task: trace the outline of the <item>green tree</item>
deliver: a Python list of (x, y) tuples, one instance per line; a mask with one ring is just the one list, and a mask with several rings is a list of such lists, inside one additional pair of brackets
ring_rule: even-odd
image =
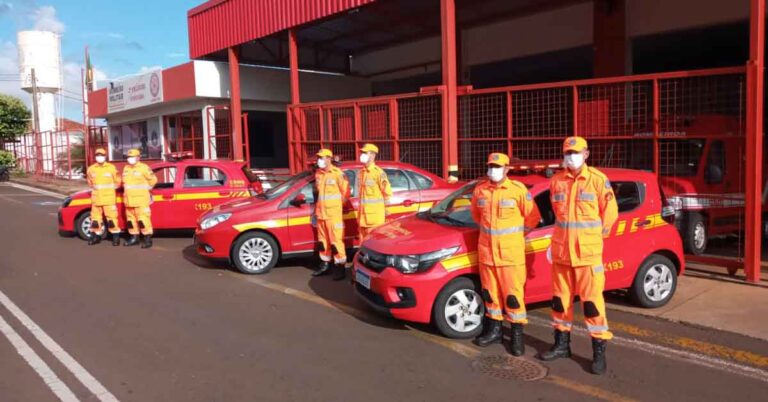
[(14, 168), (15, 166), (15, 158), (13, 154), (13, 153), (4, 150), (0, 150), (0, 166), (4, 166), (10, 168)]
[(0, 140), (12, 140), (28, 131), (30, 124), (31, 113), (24, 103), (20, 99), (7, 95), (0, 94)]

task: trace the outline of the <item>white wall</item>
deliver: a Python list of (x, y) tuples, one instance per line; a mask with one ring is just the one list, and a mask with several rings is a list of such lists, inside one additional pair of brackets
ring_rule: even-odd
[[(369, 80), (359, 78), (303, 72), (300, 75), (301, 102), (309, 102), (319, 100), (340, 99), (371, 96)], [(241, 98), (250, 100), (287, 103), (290, 101), (290, 89), (289, 74), (287, 70), (246, 66), (241, 66), (240, 70), (241, 78)], [(195, 61), (195, 80), (197, 97), (229, 98), (229, 64), (205, 61)]]

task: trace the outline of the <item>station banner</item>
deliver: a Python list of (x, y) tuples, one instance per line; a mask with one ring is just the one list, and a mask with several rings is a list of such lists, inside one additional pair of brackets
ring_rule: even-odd
[(162, 78), (162, 69), (157, 69), (145, 73), (110, 82), (107, 89), (108, 97), (108, 113), (132, 109), (162, 102), (163, 101)]

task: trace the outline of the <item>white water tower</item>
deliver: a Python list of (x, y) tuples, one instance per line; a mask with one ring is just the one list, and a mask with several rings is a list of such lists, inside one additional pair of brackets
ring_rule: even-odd
[(57, 95), (62, 87), (61, 51), (59, 34), (47, 31), (19, 31), (17, 35), (19, 54), (19, 66), (22, 89), (32, 94), (33, 90), (32, 69), (34, 69), (38, 95), (37, 103), (39, 127), (39, 131), (55, 130), (57, 125)]

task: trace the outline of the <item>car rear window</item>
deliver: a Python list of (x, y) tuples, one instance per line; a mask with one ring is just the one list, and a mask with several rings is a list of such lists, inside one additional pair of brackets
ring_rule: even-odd
[(223, 186), (226, 181), (226, 175), (220, 170), (216, 168), (203, 166), (188, 166), (185, 171), (183, 186), (185, 188), (210, 187)]
[(616, 182), (611, 182), (618, 206), (619, 213), (632, 211), (638, 207), (644, 202), (645, 194), (645, 187), (642, 183), (631, 181), (620, 181)]

